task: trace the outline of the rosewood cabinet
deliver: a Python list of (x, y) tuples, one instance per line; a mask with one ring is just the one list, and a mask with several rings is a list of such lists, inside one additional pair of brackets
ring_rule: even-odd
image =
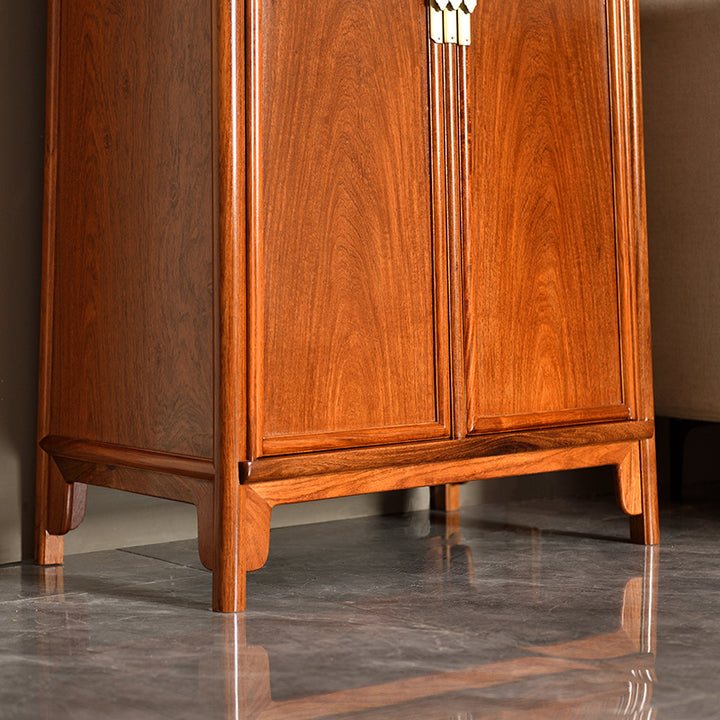
[(620, 506), (631, 516), (632, 539), (657, 543), (657, 527), (636, 0), (463, 0), (408, 0), (402, 8), (360, 0), (300, 3), (289, 0), (49, 0), (46, 184), (36, 555), (42, 564), (62, 561), (62, 536), (82, 520), (86, 484), (97, 484), (196, 504), (201, 558), (213, 572), (215, 609), (230, 612), (244, 607), (244, 574), (265, 563), (271, 510), (277, 504), (428, 485), (436, 508), (457, 509), (457, 483), (497, 476), (600, 465), (616, 466)]

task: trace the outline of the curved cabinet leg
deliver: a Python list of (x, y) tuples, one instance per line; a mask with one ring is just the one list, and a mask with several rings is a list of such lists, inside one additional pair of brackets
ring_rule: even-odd
[(66, 483), (58, 467), (42, 450), (38, 456), (36, 488), (36, 522), (35, 555), (36, 562), (41, 565), (62, 564), (64, 549), (63, 535), (79, 526), (85, 516), (87, 489), (87, 485), (80, 483)]
[(62, 534), (53, 534), (49, 529), (49, 515), (50, 497), (49, 486), (53, 481), (50, 477), (51, 473), (59, 475), (59, 471), (50, 462), (48, 456), (42, 452), (38, 453), (37, 468), (35, 511), (35, 562), (40, 565), (55, 565), (62, 564), (64, 556), (64, 538)]
[(630, 535), (633, 542), (648, 545), (653, 545), (659, 543), (658, 505), (655, 448), (655, 437), (637, 442), (621, 464), (617, 466), (617, 492), (619, 505), (630, 517)]
[(256, 493), (248, 487), (247, 492), (246, 508), (247, 522), (245, 536), (246, 571), (251, 571), (259, 569), (266, 563), (269, 552), (271, 509), (270, 505)]
[(197, 512), (198, 528), (198, 553), (203, 566), (209, 570), (213, 570), (215, 565), (214, 528), (214, 507), (212, 490), (195, 504)]

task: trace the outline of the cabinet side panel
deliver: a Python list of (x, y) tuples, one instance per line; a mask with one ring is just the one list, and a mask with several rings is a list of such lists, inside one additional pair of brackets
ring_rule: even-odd
[(469, 425), (477, 431), (535, 424), (555, 424), (627, 417), (622, 385), (607, 40), (605, 4), (599, 0), (527, 0), (521, 3), (484, 0), (477, 18), (477, 42), (468, 55), (467, 97), (470, 156), (468, 186), (471, 194), (465, 243), (466, 271), (466, 316)]
[(213, 296), (212, 9), (210, 0), (154, 0), (102, 3), (92, 0), (75, 0), (62, 4), (56, 256), (51, 434), (200, 457), (213, 457)]
[(266, 451), (288, 451), (447, 435), (440, 406), (447, 361), (437, 359), (437, 344), (448, 344), (436, 304), (438, 276), (445, 282), (443, 238), (433, 237), (430, 78), (426, 9), (422, 4), (395, 15), (384, 4), (330, 0), (321, 4), (264, 2), (262, 24), (263, 64), (262, 131), (263, 179), (262, 277), (264, 379), (262, 411)]

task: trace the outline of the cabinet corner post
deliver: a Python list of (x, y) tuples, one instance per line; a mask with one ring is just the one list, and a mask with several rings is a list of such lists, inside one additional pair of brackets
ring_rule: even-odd
[(246, 529), (246, 488), (240, 484), (240, 466), (247, 456), (247, 434), (245, 336), (246, 303), (243, 291), (245, 271), (245, 244), (244, 51), (245, 3), (235, 0), (224, 2), (214, 0), (215, 21), (214, 54), (214, 102), (217, 112), (215, 155), (217, 166), (215, 265), (215, 409), (214, 550), (213, 586), (213, 609), (220, 612), (237, 612), (245, 609), (245, 582), (246, 564), (244, 548)]

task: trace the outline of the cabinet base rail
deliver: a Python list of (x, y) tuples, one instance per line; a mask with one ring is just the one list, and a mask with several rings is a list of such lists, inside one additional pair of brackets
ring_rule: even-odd
[(213, 459), (189, 457), (58, 436), (43, 438), (45, 488), (40, 487), (37, 516), (36, 561), (40, 564), (60, 564), (63, 559), (62, 536), (79, 525), (85, 514), (86, 485), (96, 485), (194, 504), (197, 510), (199, 555), (205, 567), (214, 571), (230, 562), (239, 565), (230, 573), (220, 573), (242, 587), (225, 588), (215, 582), (213, 607), (217, 610), (232, 612), (245, 608), (244, 573), (261, 568), (268, 557), (271, 510), (278, 505), (424, 486), (432, 488), (431, 507), (449, 512), (459, 509), (458, 484), (490, 478), (612, 465), (616, 472), (617, 502), (630, 518), (630, 540), (651, 546), (659, 541), (657, 498), (654, 464), (654, 427), (652, 421), (632, 421), (510, 433), (448, 441), (433, 441), (389, 447), (259, 458), (253, 462), (238, 462), (238, 486), (241, 510), (232, 527), (223, 529), (240, 537), (242, 551), (237, 559), (229, 559), (221, 553), (222, 540), (216, 532), (214, 491), (216, 474)]

